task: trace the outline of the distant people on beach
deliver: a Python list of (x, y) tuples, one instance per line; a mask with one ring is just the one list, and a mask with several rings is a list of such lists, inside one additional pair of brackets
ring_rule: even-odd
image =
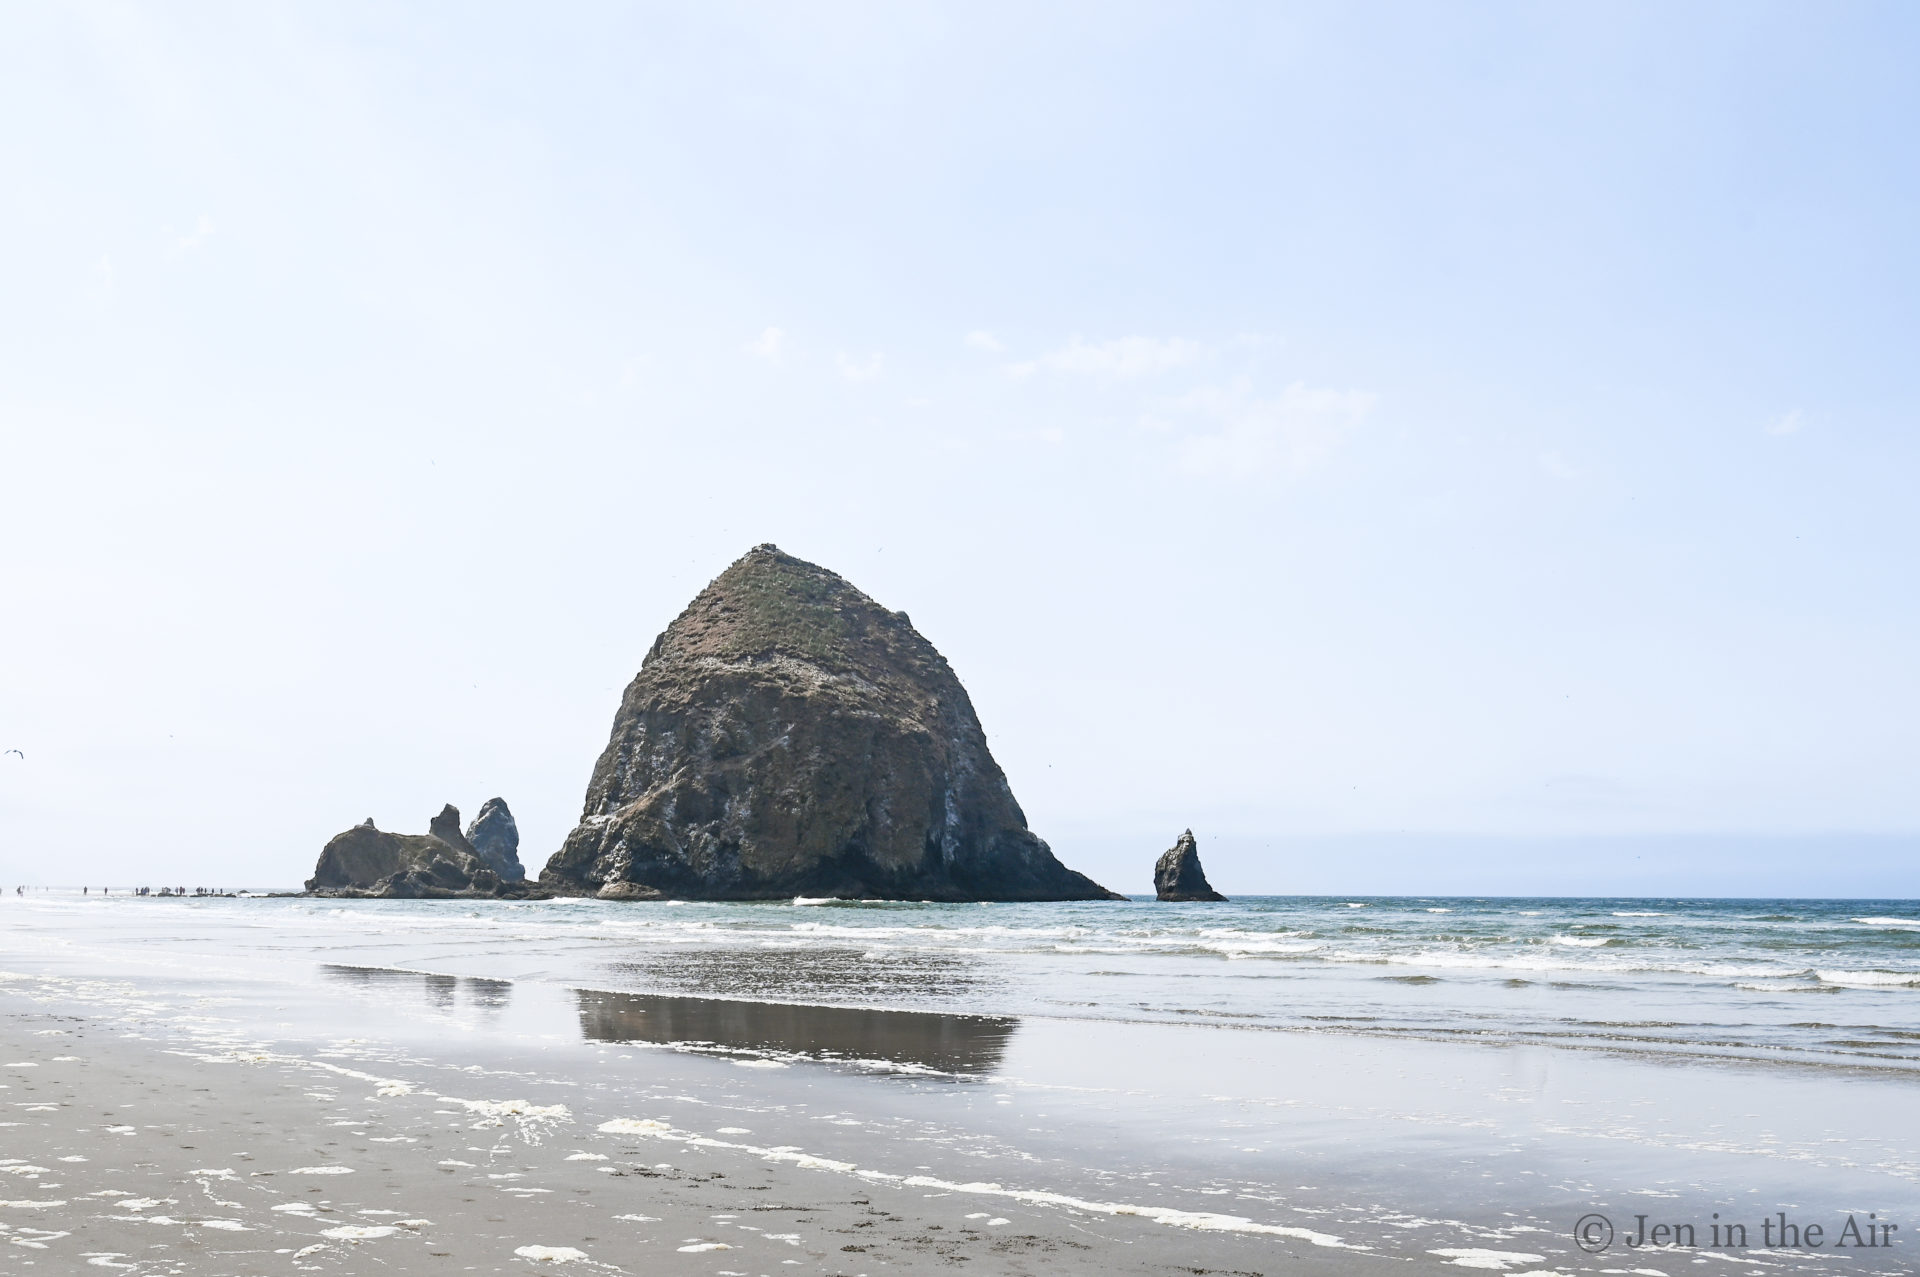
[[(184, 886), (173, 886), (156, 889), (143, 886), (127, 889), (126, 893), (138, 897), (195, 898), (239, 898), (247, 894), (244, 890), (197, 886), (190, 889)], [(34, 890), (44, 893), (71, 889), (62, 887), (34, 886)], [(22, 883), (14, 888), (15, 896), (24, 896), (29, 888)], [(81, 887), (83, 896), (91, 896), (93, 892), (91, 885)], [(111, 894), (111, 887), (102, 886), (99, 893), (104, 896)], [(0, 891), (4, 891), (4, 886), (0, 886)]]

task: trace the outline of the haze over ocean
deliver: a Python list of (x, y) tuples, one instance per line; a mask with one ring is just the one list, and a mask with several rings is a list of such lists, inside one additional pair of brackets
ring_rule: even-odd
[(909, 614), (965, 682), (1031, 824), (1073, 867), (1130, 892), (1187, 825), (1222, 891), (1920, 896), (1920, 596), (1908, 586), (1920, 522), (1916, 504), (1915, 10), (1898, 4), (1019, 6), (128, 6), (11, 6), (0, 21), (0, 482), (7, 511), (0, 594), (0, 769), (0, 873), (9, 882), (292, 883), (349, 823), (415, 830), (443, 802), (511, 801), (536, 867), (571, 826), (618, 697), (656, 633), (728, 561), (770, 539)]

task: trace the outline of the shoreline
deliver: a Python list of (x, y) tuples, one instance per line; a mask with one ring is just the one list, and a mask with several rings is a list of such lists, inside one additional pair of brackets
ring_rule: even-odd
[[(216, 901), (186, 911), (55, 907), (17, 911), (0, 930), (0, 1122), (0, 1214), (7, 1247), (147, 1265), (138, 1272), (231, 1275), (243, 1242), (251, 1265), (505, 1269), (562, 1262), (514, 1254), (523, 1245), (580, 1251), (577, 1271), (878, 1274), (980, 1264), (979, 1272), (1279, 1272), (1312, 1262), (1331, 1274), (1457, 1270), (1591, 1274), (1634, 1268), (1636, 1256), (1581, 1254), (1570, 1230), (1586, 1212), (1676, 1211), (1701, 1220), (1767, 1202), (1798, 1211), (1863, 1207), (1898, 1222), (1920, 1197), (1920, 1141), (1890, 1116), (1913, 1105), (1913, 1080), (1898, 1069), (1785, 1068), (1736, 1056), (1666, 1056), (1498, 1040), (1428, 1040), (1331, 1021), (1278, 1033), (1231, 1019), (1103, 1017), (1103, 1003), (1063, 1004), (1061, 1014), (1009, 1011), (994, 957), (869, 946), (913, 911), (653, 909), (644, 928), (601, 910)], [(1655, 1267), (1702, 1259), (1700, 1274), (1897, 1271), (1904, 1248), (1854, 1256), (1660, 1255)], [(1218, 956), (1162, 978), (1241, 1000), (1268, 988), (1293, 997), (1314, 986), (1285, 966), (1225, 964)], [(1551, 1001), (1606, 992), (1448, 984), (1349, 983), (1335, 994), (1464, 998), (1476, 987)], [(1151, 991), (1142, 961), (1096, 955), (1088, 990)], [(757, 1238), (754, 1203), (793, 1205), (797, 1240)], [(346, 1158), (355, 1169), (287, 1194), (288, 1173)], [(156, 1205), (108, 1209), (111, 1191)], [(859, 988), (886, 1005), (833, 998)]]
[[(346, 943), (363, 965), (496, 978), (527, 976), (576, 987), (764, 1002), (1355, 1033), (1387, 1039), (1493, 1042), (1685, 1059), (1920, 1075), (1920, 908), (1913, 902), (1773, 902), (1757, 909), (1600, 899), (1559, 907), (1529, 898), (1508, 902), (1252, 898), (1232, 904), (1027, 904), (661, 903), (350, 900), (294, 896), (172, 899), (157, 913), (121, 897), (33, 896), (6, 917), (25, 942), (80, 943), (108, 962), (141, 965), (149, 954), (197, 946), (214, 961), (252, 967), (307, 952), (318, 962)], [(249, 954), (265, 927), (282, 940)]]

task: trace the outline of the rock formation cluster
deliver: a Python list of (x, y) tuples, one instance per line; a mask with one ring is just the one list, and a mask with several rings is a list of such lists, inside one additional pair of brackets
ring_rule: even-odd
[(901, 613), (890, 611), (832, 572), (762, 544), (729, 567), (657, 638), (624, 696), (588, 788), (582, 818), (539, 877), (550, 892), (611, 898), (759, 899), (803, 896), (943, 900), (1093, 900), (1119, 897), (1062, 864), (1032, 831), (988, 745), (968, 695), (946, 661)]
[(1200, 862), (1196, 840), (1190, 828), (1180, 836), (1175, 845), (1160, 856), (1156, 864), (1154, 874), (1156, 897), (1159, 901), (1182, 902), (1222, 902), (1227, 899), (1211, 887), (1206, 878)]
[[(486, 897), (526, 898), (546, 895), (527, 882), (517, 859), (517, 830), (503, 800), (489, 801), (467, 834), (461, 832), (459, 811), (449, 804), (430, 821), (427, 835), (400, 834), (376, 829), (372, 818), (333, 837), (326, 845), (305, 888), (312, 895), (396, 898)], [(481, 833), (489, 851), (479, 851), (471, 835)]]

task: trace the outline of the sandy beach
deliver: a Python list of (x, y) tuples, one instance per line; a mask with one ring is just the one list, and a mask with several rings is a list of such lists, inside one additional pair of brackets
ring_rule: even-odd
[(92, 1016), (27, 1006), (15, 995), (0, 1014), (8, 1111), (0, 1164), (11, 1190), (0, 1209), (10, 1261), (21, 1271), (78, 1272), (85, 1266), (138, 1273), (231, 1274), (285, 1271), (501, 1271), (522, 1266), (615, 1272), (720, 1273), (928, 1271), (1185, 1273), (1260, 1272), (1312, 1256), (1315, 1271), (1369, 1274), (1402, 1266), (1383, 1257), (1314, 1245), (1244, 1221), (1174, 1220), (1106, 1211), (1093, 1203), (1026, 1203), (1016, 1196), (764, 1146), (744, 1127), (686, 1129), (587, 1097), (566, 1081), (529, 1084), (501, 1100), (492, 1070), (384, 1064), (380, 1071), (294, 1054), (125, 1037)]
[[(278, 900), (68, 902), (52, 897), (6, 905), (0, 959), (0, 1236), (19, 1271), (231, 1275), (285, 1272), (589, 1271), (735, 1274), (969, 1271), (1000, 1273), (1673, 1273), (1905, 1272), (1920, 1173), (1910, 1067), (1870, 1041), (1835, 1064), (1843, 1029), (1784, 1063), (1729, 1055), (1724, 1025), (1681, 1052), (1671, 1025), (1647, 1048), (1590, 1036), (1547, 1047), (1529, 1021), (1475, 1043), (1385, 1027), (1253, 1028), (1005, 1010), (991, 952), (931, 961), (892, 940), (898, 988), (871, 981), (842, 937), (767, 949), (667, 905), (406, 906)], [(723, 984), (737, 970), (791, 997), (780, 973), (848, 1001), (859, 991), (828, 976), (851, 971), (884, 1005), (826, 1005), (609, 987), (652, 971), (633, 926), (670, 924), (710, 938), (705, 949), (670, 931), (673, 970)], [(1760, 1227), (1780, 1214), (1836, 1237), (1849, 1218), (1895, 1229), (1870, 1249), (1764, 1245)], [(1665, 1223), (1695, 1226), (1694, 1245), (1629, 1245), (1636, 1231)], [(1425, 976), (1384, 986), (1469, 1003), (1475, 990)], [(925, 1009), (935, 973), (973, 1013)], [(739, 915), (761, 928), (819, 912), (774, 906)], [(1748, 1225), (1747, 1246), (1712, 1244), (1715, 1220)], [(1617, 1235), (1597, 1250), (1577, 1230), (1598, 1215)], [(1237, 978), (1217, 956), (1196, 970), (1208, 985)], [(899, 930), (900, 911), (861, 914)]]

